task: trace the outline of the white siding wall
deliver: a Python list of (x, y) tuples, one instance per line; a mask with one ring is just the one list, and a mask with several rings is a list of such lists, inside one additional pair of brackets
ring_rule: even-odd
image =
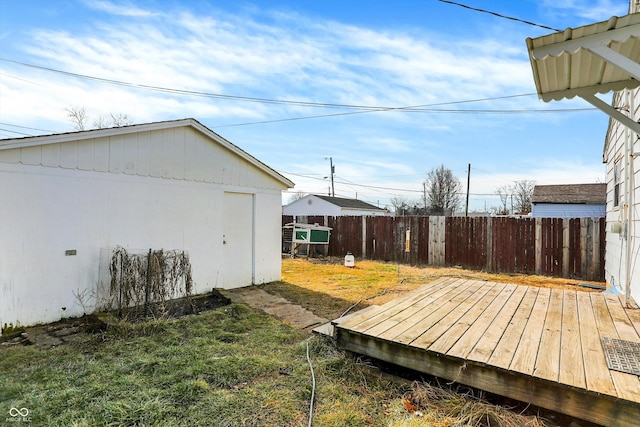
[[(636, 302), (640, 302), (640, 159), (636, 157), (633, 161), (634, 178), (632, 178), (624, 156), (624, 147), (627, 136), (627, 129), (616, 121), (612, 121), (607, 137), (607, 149), (604, 155), (607, 165), (607, 225), (605, 271), (605, 278), (608, 283), (614, 285), (623, 292), (627, 278), (627, 244), (631, 246), (630, 273), (631, 295)], [(620, 200), (618, 206), (614, 206), (614, 166), (617, 161), (621, 161), (621, 171)], [(640, 116), (640, 91), (634, 90), (633, 95), (634, 110), (632, 116), (636, 121)], [(624, 239), (624, 231), (627, 214), (623, 206), (629, 203), (632, 213), (633, 221), (625, 226), (629, 228), (629, 239)], [(631, 152), (640, 152), (640, 144), (633, 134), (631, 137), (634, 142)], [(629, 198), (625, 191), (624, 180), (628, 180), (633, 196)], [(622, 233), (612, 231), (618, 226), (622, 227)], [(626, 102), (622, 97), (618, 103), (622, 105)]]
[[(187, 127), (155, 134), (142, 133), (116, 137), (0, 151), (0, 324), (36, 324), (84, 314), (73, 293), (87, 289), (90, 293), (98, 289), (101, 251), (120, 245), (130, 250), (181, 249), (188, 252), (191, 260), (196, 293), (204, 293), (222, 285), (222, 205), (225, 191), (254, 194), (254, 211), (255, 282), (262, 283), (280, 279), (281, 183), (259, 171), (240, 158)], [(65, 250), (77, 250), (76, 256), (65, 256)]]
[(283, 211), (284, 215), (306, 216), (313, 215), (340, 216), (342, 212), (340, 207), (312, 195), (308, 195), (284, 207)]
[(598, 204), (557, 204), (547, 203), (545, 204), (533, 204), (532, 209), (532, 217), (547, 218), (581, 218), (604, 217), (606, 214), (606, 205)]

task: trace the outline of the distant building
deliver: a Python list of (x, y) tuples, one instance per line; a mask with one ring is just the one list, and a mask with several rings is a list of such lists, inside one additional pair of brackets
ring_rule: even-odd
[(320, 195), (308, 195), (283, 207), (283, 214), (295, 216), (380, 216), (387, 215), (388, 211), (368, 203), (361, 200)]
[(607, 187), (606, 183), (596, 184), (539, 185), (535, 185), (532, 200), (532, 217), (573, 218), (596, 217), (606, 217), (606, 193)]

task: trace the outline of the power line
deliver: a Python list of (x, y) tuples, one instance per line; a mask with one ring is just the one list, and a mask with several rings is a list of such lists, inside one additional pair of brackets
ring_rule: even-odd
[(212, 126), (216, 128), (235, 127), (259, 124), (265, 124), (292, 121), (343, 116), (369, 113), (376, 112), (384, 112), (395, 111), (428, 113), (441, 114), (520, 114), (543, 113), (578, 112), (593, 111), (598, 109), (594, 107), (563, 109), (540, 109), (526, 110), (522, 109), (518, 110), (489, 110), (467, 109), (463, 110), (449, 109), (432, 109), (409, 107), (387, 107), (389, 108), (371, 109), (364, 111), (356, 111), (337, 113), (308, 116), (301, 116), (289, 118), (247, 122), (223, 125)]
[(25, 133), (16, 131), (8, 130), (10, 129), (0, 128), (0, 131), (8, 132), (20, 135), (26, 136), (30, 136), (32, 135)]
[(22, 62), (0, 57), (0, 60), (35, 69), (114, 85), (162, 92), (179, 95), (196, 96), (247, 102), (300, 106), (316, 108), (332, 108), (355, 109), (356, 111), (268, 120), (256, 121), (213, 126), (217, 129), (221, 128), (304, 120), (322, 118), (334, 117), (373, 112), (385, 112), (394, 111), (445, 114), (517, 114), (540, 113), (577, 112), (595, 110), (595, 108), (565, 109), (507, 110), (469, 109), (464, 110), (429, 108), (440, 106), (491, 101), (537, 95), (532, 93), (475, 99), (396, 107), (390, 107), (303, 101), (297, 100), (285, 100), (266, 98), (249, 97), (208, 92), (196, 91), (141, 84), (121, 81), (65, 71)]
[(548, 26), (542, 25), (529, 21), (524, 20), (517, 18), (504, 15), (491, 11), (483, 9), (473, 7), (463, 4), (448, 0), (438, 0), (438, 1), (449, 4), (457, 6), (478, 12), (490, 14), (500, 18), (502, 18), (518, 22), (524, 23), (529, 25), (551, 30), (556, 32), (560, 32), (563, 30), (556, 29)]
[[(325, 102), (316, 102), (296, 100), (287, 100), (268, 98), (250, 97), (209, 92), (188, 90), (143, 84), (122, 81), (66, 71), (23, 62), (0, 57), (0, 60), (26, 67), (64, 75), (76, 78), (90, 80), (120, 86), (156, 91), (173, 94), (225, 99), (239, 101), (272, 104), (278, 104), (322, 108), (336, 108), (379, 111), (397, 110), (414, 111), (420, 111), (426, 107), (430, 107), (488, 101), (537, 95), (534, 93), (530, 93), (495, 97), (456, 101), (396, 107), (333, 103)], [(21, 79), (30, 83), (36, 83)]]
[[(35, 69), (60, 74), (77, 78), (98, 81), (104, 83), (133, 88), (139, 88), (167, 93), (216, 98), (259, 103), (290, 105), (323, 108), (336, 108), (381, 111), (395, 110), (412, 111), (421, 111), (426, 107), (430, 107), (468, 103), (490, 101), (520, 97), (533, 96), (538, 94), (531, 93), (465, 100), (434, 103), (411, 106), (403, 106), (397, 107), (364, 105), (306, 101), (296, 100), (286, 100), (267, 98), (250, 97), (181, 89), (134, 83), (76, 73), (66, 71), (23, 62), (0, 57), (0, 60)], [(20, 79), (27, 82), (37, 84), (24, 79)]]
[[(396, 110), (412, 112), (459, 113), (517, 113), (540, 112), (561, 112), (593, 110), (596, 108), (566, 109), (547, 110), (543, 109), (529, 110), (524, 109), (518, 110), (490, 110), (482, 109), (468, 110), (434, 109), (429, 107), (491, 101), (536, 95), (536, 93), (530, 93), (455, 101), (451, 101), (400, 107), (378, 106), (351, 104), (344, 104), (324, 102), (318, 102), (251, 97), (181, 89), (134, 83), (75, 73), (27, 63), (0, 57), (0, 60), (35, 69), (66, 75), (71, 77), (91, 80), (109, 84), (135, 88), (139, 88), (167, 93), (216, 98), (259, 103), (292, 105), (319, 108), (338, 108), (364, 110), (356, 113), (372, 111), (391, 111)], [(338, 113), (339, 116), (348, 113)], [(282, 120), (296, 120), (296, 118)]]
[(22, 129), (33, 130), (40, 131), (49, 132), (53, 133), (54, 131), (44, 129), (29, 127), (12, 124), (3, 122), (0, 122), (0, 125), (9, 126)]

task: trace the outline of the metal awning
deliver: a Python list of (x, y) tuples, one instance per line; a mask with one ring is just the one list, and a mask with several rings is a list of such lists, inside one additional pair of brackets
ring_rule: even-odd
[(622, 17), (613, 17), (606, 21), (567, 30), (536, 38), (526, 40), (537, 91), (540, 98), (546, 102), (579, 96), (636, 132), (640, 134), (640, 125), (597, 97), (595, 94), (637, 88), (640, 84), (640, 14), (633, 14)]

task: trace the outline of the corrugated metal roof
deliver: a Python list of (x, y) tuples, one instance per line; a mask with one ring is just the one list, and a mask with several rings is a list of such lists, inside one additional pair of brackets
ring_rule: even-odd
[(578, 204), (606, 204), (606, 184), (598, 183), (593, 184), (577, 184), (555, 185), (535, 185), (531, 203)]
[(558, 100), (584, 94), (606, 93), (610, 91), (637, 87), (640, 83), (619, 65), (623, 65), (628, 69), (640, 70), (638, 63), (640, 56), (640, 14), (633, 14), (621, 17), (613, 17), (607, 21), (567, 30), (532, 39), (526, 39), (536, 87), (539, 97), (545, 101)]
[(379, 211), (384, 210), (373, 205), (357, 199), (352, 199), (319, 195), (315, 195), (315, 196), (335, 205), (345, 208), (358, 209), (374, 210)]

